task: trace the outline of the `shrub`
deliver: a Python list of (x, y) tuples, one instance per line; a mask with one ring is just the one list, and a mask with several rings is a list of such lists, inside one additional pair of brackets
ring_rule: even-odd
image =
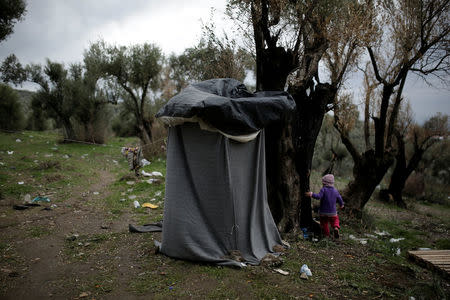
[(19, 130), (23, 129), (24, 125), (24, 115), (19, 101), (19, 97), (17, 93), (9, 86), (4, 84), (0, 84), (0, 128), (8, 130)]

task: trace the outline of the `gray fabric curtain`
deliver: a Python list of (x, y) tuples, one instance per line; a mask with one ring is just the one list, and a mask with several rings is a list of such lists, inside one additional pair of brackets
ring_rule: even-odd
[(166, 191), (164, 209), (164, 223), (162, 234), (161, 252), (171, 257), (188, 260), (208, 262), (226, 265), (243, 266), (240, 262), (229, 258), (230, 251), (239, 251), (245, 263), (256, 264), (268, 253), (273, 253), (273, 245), (282, 244), (280, 236), (272, 217), (267, 202), (264, 142), (264, 130), (253, 140), (247, 143), (237, 143), (218, 133), (201, 130), (197, 123), (186, 123), (169, 129), (167, 157)]

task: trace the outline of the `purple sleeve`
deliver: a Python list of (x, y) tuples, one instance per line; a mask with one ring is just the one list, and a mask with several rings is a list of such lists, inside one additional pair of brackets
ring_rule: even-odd
[(343, 207), (344, 205), (343, 199), (342, 198), (338, 191), (336, 189), (337, 193), (337, 202), (339, 203), (340, 207)]
[(313, 193), (312, 196), (313, 198), (317, 199), (321, 199), (323, 195), (324, 189), (322, 188), (318, 194)]

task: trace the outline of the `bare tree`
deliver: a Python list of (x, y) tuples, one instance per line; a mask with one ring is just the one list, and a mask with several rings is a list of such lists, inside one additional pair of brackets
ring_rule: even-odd
[(359, 216), (362, 209), (370, 198), (375, 188), (382, 179), (394, 161), (395, 153), (392, 142), (394, 135), (404, 87), (408, 73), (412, 71), (424, 76), (433, 74), (441, 78), (449, 73), (449, 42), (448, 37), (450, 32), (449, 13), (449, 0), (403, 0), (399, 1), (381, 0), (374, 3), (378, 6), (376, 19), (377, 25), (384, 32), (366, 46), (374, 78), (379, 85), (380, 93), (376, 100), (378, 108), (377, 114), (371, 115), (374, 123), (374, 144), (364, 152), (360, 153), (348, 137), (348, 133), (341, 128), (342, 118), (336, 113), (336, 127), (340, 132), (342, 140), (354, 160), (354, 180), (350, 182), (343, 194), (343, 198), (349, 209)]

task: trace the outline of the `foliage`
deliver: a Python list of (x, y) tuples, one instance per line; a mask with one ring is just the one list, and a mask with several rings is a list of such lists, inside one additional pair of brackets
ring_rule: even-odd
[(102, 40), (92, 44), (84, 54), (84, 63), (88, 73), (95, 74), (106, 81), (105, 85), (113, 90), (112, 94), (107, 94), (108, 99), (117, 102), (119, 99), (123, 101), (128, 110), (133, 113), (140, 138), (143, 145), (151, 143), (152, 139), (151, 129), (153, 121), (153, 115), (150, 114), (149, 107), (154, 106), (160, 84), (160, 79), (164, 57), (159, 48), (155, 45), (146, 43), (141, 45), (121, 46), (108, 45)]
[(174, 82), (178, 91), (189, 83), (199, 81), (215, 78), (233, 78), (243, 82), (246, 76), (246, 71), (254, 68), (254, 61), (248, 52), (237, 44), (236, 40), (230, 38), (224, 32), (224, 37), (220, 38), (216, 35), (214, 25), (205, 25), (203, 29), (203, 33), (201, 38), (197, 45), (191, 48), (187, 48), (180, 56), (172, 55), (169, 59), (169, 63), (172, 70), (170, 76)]
[(24, 125), (24, 115), (22, 111), (20, 103), (18, 94), (10, 87), (4, 84), (0, 84), (0, 128), (8, 130), (21, 130)]
[(26, 11), (26, 2), (23, 0), (0, 0), (0, 5), (1, 9), (0, 12), (0, 42), (6, 39), (9, 35), (13, 33), (13, 28), (16, 22), (21, 21)]

